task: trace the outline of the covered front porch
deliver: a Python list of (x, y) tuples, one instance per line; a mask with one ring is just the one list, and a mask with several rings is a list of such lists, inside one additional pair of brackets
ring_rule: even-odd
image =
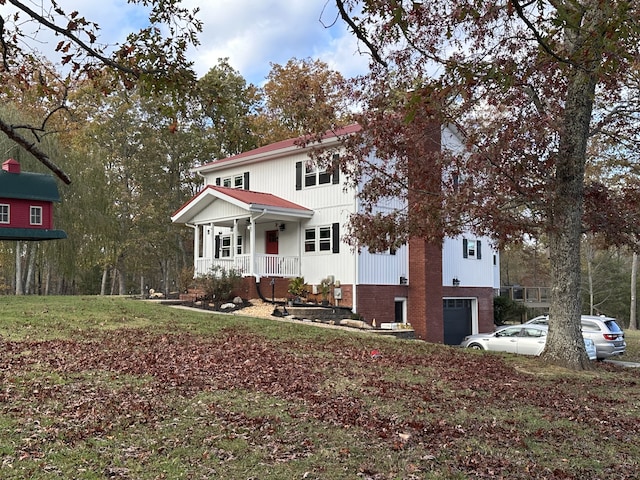
[(304, 228), (302, 224), (313, 216), (313, 211), (270, 194), (209, 185), (172, 216), (172, 222), (185, 224), (194, 229), (194, 268), (196, 276), (206, 275), (217, 267), (227, 270), (234, 270), (243, 276), (268, 277), (301, 277), (301, 258), (304, 245)]

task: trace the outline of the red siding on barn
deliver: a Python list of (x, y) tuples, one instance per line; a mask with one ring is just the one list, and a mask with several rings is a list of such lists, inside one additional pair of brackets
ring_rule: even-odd
[[(9, 224), (2, 224), (2, 226), (12, 228), (53, 229), (52, 212), (52, 203), (33, 200), (13, 199), (8, 199), (0, 198), (0, 204), (6, 204), (10, 205), (10, 220)], [(42, 208), (42, 225), (30, 225), (30, 210), (32, 206)]]

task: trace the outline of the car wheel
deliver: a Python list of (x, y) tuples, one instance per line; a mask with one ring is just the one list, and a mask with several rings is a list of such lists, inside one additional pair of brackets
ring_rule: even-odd
[(473, 344), (469, 344), (467, 348), (471, 349), (480, 350), (484, 350), (482, 346), (480, 344), (476, 343), (471, 343)]

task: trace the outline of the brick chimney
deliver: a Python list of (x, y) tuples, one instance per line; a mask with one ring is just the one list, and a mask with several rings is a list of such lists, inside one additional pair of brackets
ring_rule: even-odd
[[(408, 307), (407, 316), (413, 327), (417, 338), (435, 343), (444, 343), (442, 260), (442, 242), (431, 241), (415, 236), (409, 239), (409, 272)], [(428, 161), (428, 155), (432, 152), (441, 152), (441, 125), (437, 122), (432, 122), (424, 125), (424, 150), (410, 156), (408, 160), (409, 176), (409, 184), (408, 199), (409, 211), (413, 211), (412, 205), (422, 201), (415, 192), (436, 192), (440, 189), (441, 171), (436, 169), (428, 174), (424, 174), (424, 162)]]
[(7, 172), (9, 173), (20, 174), (21, 170), (19, 162), (11, 158), (7, 160), (2, 164), (2, 169)]

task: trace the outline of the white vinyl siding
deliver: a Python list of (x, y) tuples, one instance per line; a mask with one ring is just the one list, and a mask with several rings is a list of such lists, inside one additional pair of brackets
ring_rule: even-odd
[[(490, 239), (486, 237), (477, 238), (469, 237), (458, 237), (451, 239), (445, 239), (443, 246), (443, 286), (453, 286), (453, 279), (457, 278), (460, 282), (460, 286), (475, 287), (495, 287), (495, 271), (494, 260), (498, 261), (498, 253), (492, 248)], [(474, 240), (470, 252), (469, 248), (470, 240)]]

